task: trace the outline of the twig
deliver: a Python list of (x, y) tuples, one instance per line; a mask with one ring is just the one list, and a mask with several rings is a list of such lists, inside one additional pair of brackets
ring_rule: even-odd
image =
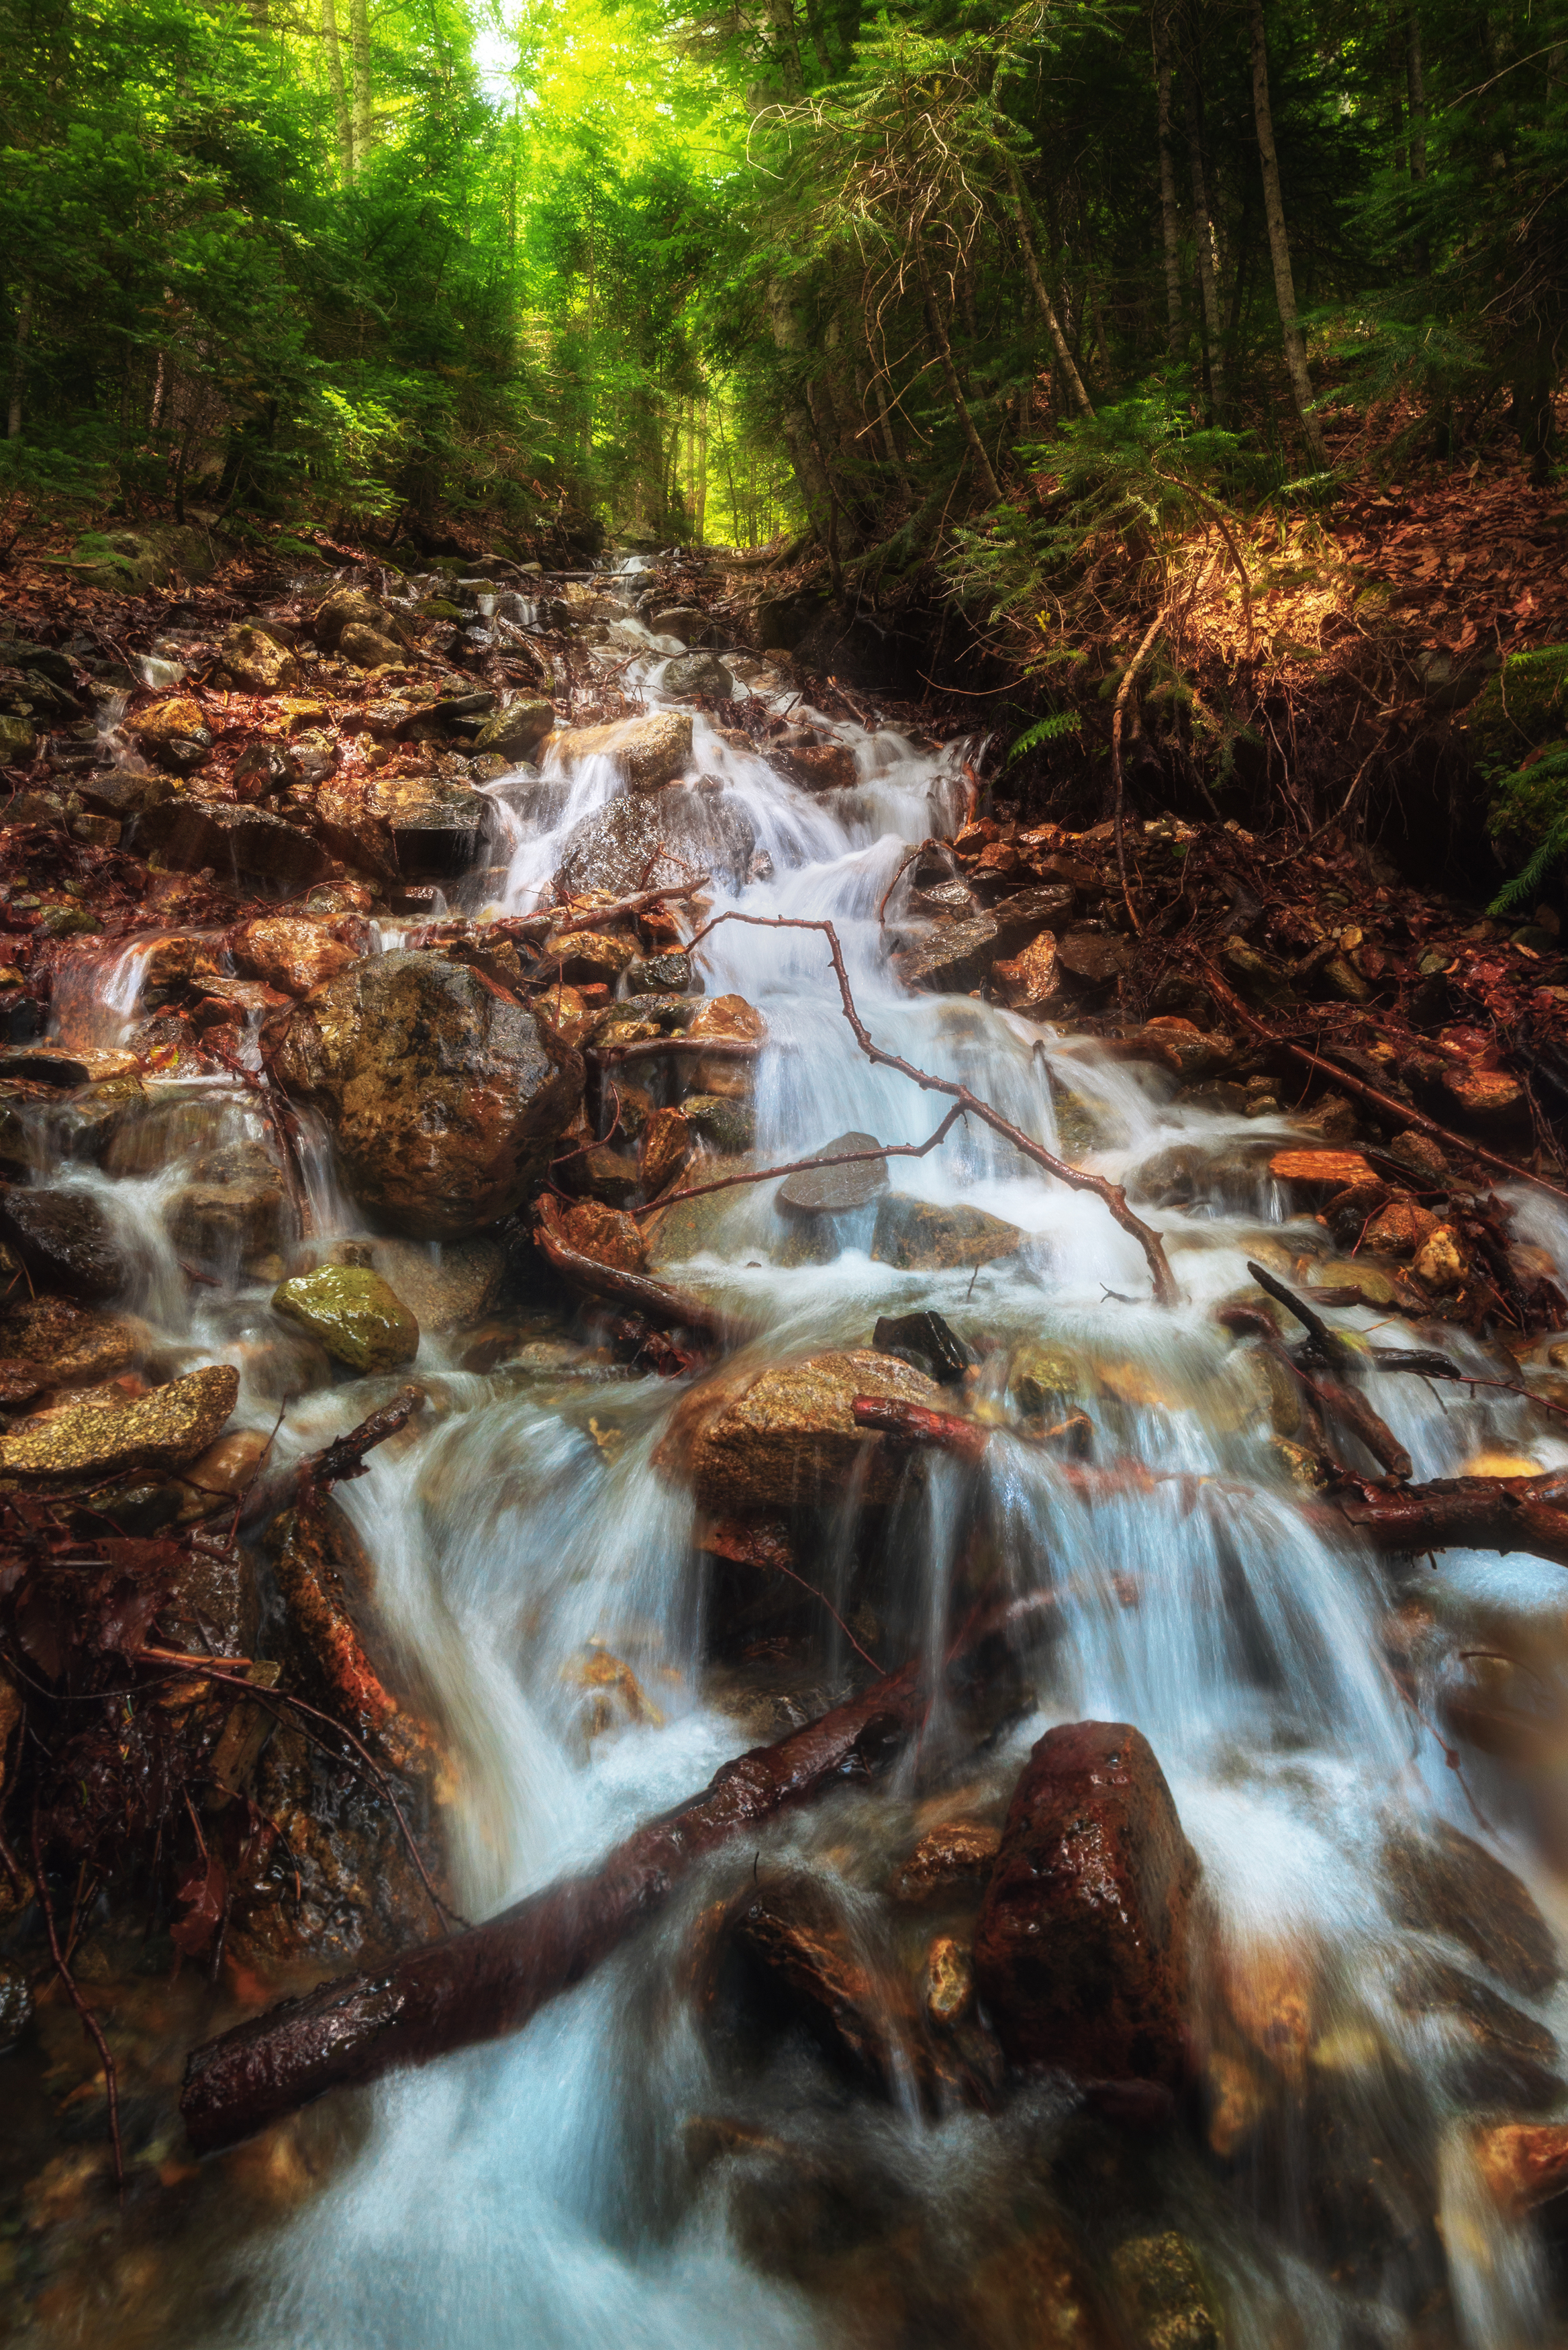
[(1127, 1209), (1125, 1188), (1060, 1160), (964, 1085), (934, 1076), (876, 1045), (856, 1007), (836, 933), (830, 921), (803, 918), (761, 917), (732, 910), (718, 915), (696, 933), (690, 944), (692, 949), (724, 921), (735, 920), (759, 927), (791, 928), (818, 931), (827, 940), (844, 1014), (861, 1050), (874, 1065), (896, 1070), (925, 1090), (940, 1093), (984, 1123), (1025, 1156), (1072, 1190), (1091, 1192), (1101, 1200), (1116, 1224), (1137, 1242), (1148, 1264), (1156, 1303), (1167, 1305), (1177, 1304), (1179, 1294), (1165, 1254), (1161, 1237)]
[(737, 1174), (660, 1195), (658, 1199), (631, 1211), (634, 1217), (648, 1214), (680, 1201), (815, 1170), (851, 1164), (878, 1161), (893, 1156), (922, 1158), (944, 1139), (956, 1121), (967, 1115), (961, 1105), (954, 1105), (928, 1140), (917, 1146), (879, 1146), (876, 1149), (814, 1157), (754, 1171)]

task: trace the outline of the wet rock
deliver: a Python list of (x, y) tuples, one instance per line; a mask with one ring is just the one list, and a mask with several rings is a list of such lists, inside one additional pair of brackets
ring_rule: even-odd
[(1057, 2066), (1082, 2080), (1155, 2082), (1174, 2089), (1189, 2070), (1189, 1914), (1198, 1869), (1162, 1772), (1146, 1739), (1129, 1725), (1090, 1721), (1057, 1728), (1037, 1742), (1014, 1793), (974, 1937), (975, 1981), (1005, 2051), (1015, 2066)]
[(667, 993), (685, 993), (691, 986), (691, 966), (689, 957), (682, 953), (670, 952), (647, 958), (636, 958), (628, 965), (626, 974), (627, 993), (631, 996), (656, 995)]
[(960, 1339), (940, 1314), (930, 1310), (878, 1318), (872, 1340), (877, 1352), (895, 1355), (945, 1386), (961, 1384), (974, 1358), (971, 1349)]
[(941, 1207), (901, 1193), (889, 1191), (883, 1199), (877, 1211), (870, 1254), (874, 1261), (889, 1263), (902, 1270), (932, 1271), (982, 1264), (1012, 1253), (1021, 1245), (1024, 1235), (1015, 1228), (981, 1210), (963, 1205)]
[(406, 658), (402, 648), (395, 639), (363, 623), (350, 622), (340, 631), (336, 650), (340, 658), (368, 671), (406, 666)]
[(173, 1469), (197, 1458), (213, 1442), (234, 1410), (238, 1393), (238, 1372), (223, 1364), (202, 1369), (137, 1399), (120, 1403), (84, 1402), (15, 1426), (0, 1440), (0, 1470), (8, 1475), (44, 1480), (109, 1475), (130, 1469)]
[(202, 705), (192, 695), (171, 695), (148, 703), (123, 720), (123, 732), (149, 755), (161, 757), (171, 743), (192, 742), (210, 748), (212, 738)]
[[(886, 1158), (877, 1155), (850, 1164), (824, 1168), (819, 1172), (803, 1171), (785, 1179), (775, 1195), (775, 1205), (785, 1212), (806, 1216), (839, 1213), (860, 1208), (889, 1189)], [(877, 1153), (880, 1149), (876, 1137), (852, 1130), (839, 1136), (811, 1155), (818, 1159), (853, 1152)]]
[(1552, 2033), (1464, 1971), (1437, 1960), (1414, 1964), (1396, 1986), (1396, 1997), (1406, 2012), (1421, 2017), (1440, 2009), (1460, 2043), (1459, 2094), (1471, 2103), (1539, 2108), (1555, 2104), (1565, 2085), (1551, 2068), (1558, 2052)]
[(389, 634), (395, 625), (382, 602), (368, 592), (358, 588), (335, 588), (317, 608), (312, 621), (317, 642), (325, 650), (336, 650), (346, 629), (356, 625), (377, 634)]
[(894, 1877), (890, 1889), (893, 1899), (905, 1906), (925, 1906), (981, 1889), (989, 1880), (1002, 1840), (1002, 1830), (988, 1823), (960, 1820), (940, 1823), (927, 1831)]
[(755, 1110), (749, 1102), (707, 1094), (688, 1094), (680, 1107), (691, 1126), (715, 1151), (726, 1157), (741, 1157), (753, 1149), (755, 1141)]
[(734, 681), (731, 671), (711, 652), (693, 652), (672, 660), (663, 672), (659, 684), (659, 691), (677, 698), (705, 696), (726, 701), (733, 697)]
[(854, 752), (846, 745), (838, 743), (811, 744), (768, 754), (791, 780), (805, 789), (815, 792), (854, 789), (861, 781)]
[(288, 691), (300, 682), (300, 671), (291, 651), (261, 626), (241, 621), (231, 626), (223, 638), (220, 658), (228, 677), (240, 691), (264, 695)]
[(585, 1201), (559, 1213), (556, 1227), (564, 1243), (587, 1257), (627, 1272), (642, 1272), (646, 1263), (646, 1250), (642, 1235), (635, 1219), (598, 1200)]
[(1411, 1269), (1428, 1288), (1442, 1294), (1460, 1287), (1469, 1274), (1469, 1262), (1459, 1236), (1451, 1224), (1436, 1225), (1416, 1251)]
[(568, 982), (580, 985), (603, 982), (612, 986), (633, 960), (636, 950), (629, 940), (606, 933), (577, 930), (546, 941), (541, 950), (541, 962), (546, 969), (556, 968)]
[(264, 809), (238, 803), (179, 797), (146, 809), (138, 821), (137, 846), (142, 853), (156, 853), (169, 868), (196, 873), (211, 866), (223, 883), (244, 876), (275, 882), (291, 893), (326, 878), (332, 862), (323, 847), (306, 832)]
[(1474, 2152), (1485, 2183), (1500, 2207), (1514, 2217), (1532, 2210), (1562, 2194), (1568, 2186), (1568, 2126), (1559, 2123), (1535, 2124), (1509, 2123), (1490, 2126), (1475, 2133)]
[(73, 1189), (46, 1190), (0, 1184), (0, 1236), (38, 1284), (82, 1300), (108, 1299), (119, 1292), (128, 1278), (128, 1269), (103, 1211), (90, 1193)]
[(1077, 1399), (1085, 1391), (1083, 1376), (1076, 1359), (1067, 1349), (1036, 1341), (1027, 1341), (1015, 1349), (1009, 1365), (1009, 1385), (1019, 1409), (1029, 1417), (1054, 1415), (1061, 1405)]
[(1208, 1204), (1220, 1212), (1242, 1212), (1258, 1208), (1266, 1195), (1271, 1177), (1271, 1160), (1279, 1155), (1266, 1143), (1233, 1139), (1212, 1149), (1198, 1143), (1174, 1145), (1150, 1155), (1128, 1174), (1127, 1186), (1129, 1201), (1158, 1210)]
[(176, 1193), (164, 1210), (166, 1226), (175, 1248), (204, 1260), (229, 1265), (254, 1261), (278, 1246), (285, 1236), (286, 1194), (278, 1169), (266, 1153), (255, 1145), (239, 1144), (205, 1156), (192, 1171), (197, 1179)]
[(596, 1199), (617, 1208), (627, 1207), (642, 1189), (642, 1176), (637, 1159), (605, 1144), (591, 1145), (561, 1173), (568, 1188), (582, 1190)]
[(644, 1124), (639, 1149), (640, 1181), (649, 1199), (657, 1197), (683, 1172), (695, 1143), (692, 1124), (682, 1109), (668, 1108), (655, 1110)]
[(1550, 1927), (1525, 1886), (1480, 1844), (1441, 1821), (1424, 1837), (1412, 1827), (1399, 1826), (1386, 1836), (1382, 1855), (1389, 1909), (1399, 1923), (1412, 1929), (1448, 1935), (1464, 1945), (1510, 1987), (1527, 1997), (1541, 1997), (1559, 1981), (1561, 1968)]
[(768, 1885), (743, 1904), (732, 1929), (733, 1941), (780, 2009), (806, 2026), (830, 2057), (884, 2094), (892, 2091), (901, 2049), (909, 2043), (914, 2016), (905, 1989), (872, 1968), (854, 1947), (833, 1898), (820, 1881), (802, 1875)]
[(490, 802), (470, 785), (428, 776), (376, 780), (367, 788), (366, 798), (371, 819), (384, 823), (390, 837), (395, 871), (407, 881), (443, 880), (460, 874), (476, 859), (494, 815)]
[(1015, 958), (993, 962), (991, 972), (992, 982), (1004, 1005), (1016, 1012), (1033, 1012), (1048, 1004), (1060, 991), (1056, 936), (1048, 931), (1040, 932)]
[(997, 951), (998, 933), (992, 918), (979, 912), (969, 919), (938, 923), (916, 941), (899, 947), (892, 958), (898, 976), (907, 986), (939, 992), (966, 992), (980, 985)]
[(346, 969), (356, 958), (348, 948), (337, 942), (319, 923), (301, 917), (270, 916), (245, 923), (230, 935), (230, 947), (238, 971), (295, 999), (306, 995), (315, 985)]
[(961, 2023), (973, 2006), (974, 1991), (971, 1957), (966, 1948), (952, 1936), (939, 1936), (932, 1940), (927, 1958), (925, 1975), (925, 2010), (928, 2021), (936, 2028), (950, 2031)]
[(573, 730), (552, 736), (546, 747), (568, 770), (593, 757), (607, 756), (613, 760), (633, 793), (653, 792), (671, 783), (690, 764), (692, 752), (692, 723), (689, 713), (665, 712), (597, 727)]
[(710, 643), (711, 633), (706, 616), (699, 606), (677, 605), (649, 611), (647, 624), (654, 635), (676, 637), (689, 647), (704, 647)]
[(1437, 1228), (1438, 1219), (1413, 1199), (1401, 1194), (1391, 1201), (1373, 1217), (1364, 1234), (1364, 1245), (1376, 1252), (1404, 1258), (1415, 1254)]
[(997, 926), (999, 949), (1011, 956), (1044, 929), (1059, 934), (1071, 915), (1076, 894), (1071, 885), (1059, 882), (1028, 889), (1000, 899), (990, 907), (991, 917)]
[(1093, 985), (1104, 985), (1114, 980), (1129, 962), (1133, 951), (1130, 942), (1115, 933), (1085, 930), (1069, 931), (1058, 941), (1057, 956), (1063, 969)]
[(369, 1268), (335, 1264), (283, 1282), (273, 1293), (272, 1306), (305, 1329), (337, 1360), (363, 1374), (389, 1371), (415, 1358), (420, 1344), (420, 1327), (412, 1313), (381, 1275)]
[(566, 837), (555, 882), (557, 899), (566, 899), (596, 889), (618, 899), (643, 889), (677, 885), (704, 872), (732, 889), (743, 886), (755, 844), (754, 827), (732, 794), (708, 794), (674, 785), (659, 791), (633, 789), (618, 795), (578, 822)]
[(1112, 2282), (1127, 2320), (1134, 2350), (1223, 2350), (1223, 2311), (1188, 2239), (1173, 2230), (1127, 2239), (1116, 2248), (1109, 2262)]
[(691, 1482), (700, 1505), (720, 1514), (784, 1509), (839, 1501), (852, 1489), (868, 1504), (890, 1501), (908, 1466), (904, 1457), (856, 1426), (850, 1408), (857, 1395), (885, 1396), (940, 1409), (946, 1401), (941, 1388), (897, 1358), (862, 1350), (828, 1353), (704, 1381), (682, 1398), (654, 1458), (666, 1475)]
[(1106, 2318), (1087, 2264), (1059, 2223), (1048, 2220), (990, 2251), (973, 2272), (945, 2339), (968, 2350), (1130, 2350), (1126, 2334)]
[(527, 1010), (496, 998), (475, 972), (434, 953), (404, 951), (367, 958), (320, 986), (289, 1018), (274, 1064), (285, 1086), (319, 1108), (332, 1128), (344, 1179), (355, 1197), (405, 1236), (442, 1239), (465, 1237), (516, 1211), (535, 1185), (582, 1099), (583, 1068), (579, 1054), (545, 1034)]
[(1453, 1107), (1467, 1122), (1486, 1128), (1509, 1126), (1521, 1122), (1527, 1111), (1523, 1087), (1506, 1072), (1462, 1066), (1447, 1070), (1443, 1079), (1443, 1088)]
[(378, 1238), (365, 1244), (375, 1268), (390, 1284), (416, 1321), (421, 1332), (444, 1335), (478, 1320), (493, 1311), (504, 1285), (507, 1252), (499, 1241), (479, 1237), (442, 1243), (437, 1255), (414, 1243)]
[(75, 783), (77, 793), (89, 809), (123, 822), (140, 814), (144, 807), (163, 803), (173, 796), (174, 787), (166, 776), (123, 768), (96, 769)]
[(38, 1297), (12, 1303), (0, 1324), (0, 1356), (37, 1367), (46, 1385), (57, 1388), (100, 1384), (129, 1369), (140, 1353), (140, 1333), (129, 1321), (57, 1297)]
[(519, 699), (511, 702), (486, 720), (473, 743), (476, 755), (496, 754), (512, 762), (528, 760), (556, 725), (556, 715), (551, 702), (541, 699)]

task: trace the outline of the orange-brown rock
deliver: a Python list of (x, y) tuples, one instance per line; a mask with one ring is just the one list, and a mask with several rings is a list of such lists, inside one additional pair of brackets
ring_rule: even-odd
[(1364, 1233), (1365, 1244), (1374, 1250), (1399, 1257), (1412, 1257), (1437, 1228), (1438, 1219), (1413, 1199), (1402, 1194), (1388, 1201), (1375, 1216)]
[(582, 1098), (582, 1058), (519, 1005), (504, 1000), (474, 971), (435, 953), (400, 951), (364, 958), (323, 983), (286, 1018), (274, 1066), (285, 1087), (319, 1109), (332, 1128), (344, 1180), (352, 1195), (398, 1232), (420, 1239), (459, 1238), (514, 1212), (535, 1189)]
[(1277, 1180), (1338, 1191), (1375, 1185), (1377, 1180), (1363, 1154), (1349, 1150), (1323, 1150), (1285, 1149), (1274, 1153), (1269, 1163), (1269, 1173)]
[(930, 1903), (971, 1887), (978, 1890), (990, 1877), (1001, 1842), (1001, 1829), (988, 1823), (961, 1820), (940, 1823), (926, 1832), (895, 1876), (891, 1888), (894, 1900), (911, 1905)]
[(1505, 1071), (1482, 1069), (1461, 1065), (1446, 1071), (1443, 1081), (1445, 1091), (1467, 1122), (1488, 1127), (1505, 1126), (1520, 1120), (1526, 1104), (1521, 1084)]
[(1450, 1224), (1437, 1224), (1417, 1249), (1411, 1269), (1428, 1287), (1443, 1293), (1459, 1287), (1468, 1275), (1469, 1261), (1458, 1234)]
[(669, 1107), (654, 1110), (644, 1125), (640, 1146), (640, 1166), (643, 1187), (649, 1198), (655, 1198), (681, 1173), (691, 1153), (693, 1139), (691, 1124), (681, 1110)]
[(1562, 1970), (1552, 1929), (1524, 1884), (1475, 1840), (1439, 1820), (1424, 1835), (1412, 1825), (1399, 1825), (1386, 1837), (1382, 1855), (1389, 1908), (1399, 1923), (1412, 1929), (1448, 1935), (1471, 1950), (1503, 1982), (1526, 1997), (1541, 1997), (1558, 1981)]
[(266, 916), (243, 925), (231, 935), (231, 949), (238, 971), (294, 998), (303, 997), (316, 985), (346, 969), (357, 959), (348, 948), (336, 941), (321, 925), (304, 917)]
[(732, 993), (706, 1001), (684, 1033), (693, 1039), (720, 1039), (738, 1041), (761, 1041), (766, 1035), (766, 1024), (762, 1014), (743, 998)]
[(558, 1237), (577, 1253), (624, 1271), (637, 1273), (645, 1270), (646, 1253), (642, 1236), (634, 1218), (595, 1199), (588, 1199), (561, 1212), (554, 1226)]
[(1484, 2180), (1501, 2208), (1516, 2216), (1535, 2208), (1568, 2190), (1568, 2125), (1558, 2123), (1527, 2124), (1507, 2123), (1482, 2127), (1476, 2134), (1473, 2149)]
[(691, 761), (692, 728), (690, 713), (664, 712), (602, 726), (551, 733), (539, 754), (542, 761), (555, 760), (568, 769), (596, 756), (609, 756), (625, 775), (632, 792), (654, 791), (673, 781)]
[(677, 1408), (654, 1459), (665, 1475), (693, 1484), (700, 1505), (721, 1516), (841, 1500), (852, 1492), (871, 1504), (891, 1500), (909, 1458), (856, 1426), (850, 1407), (857, 1395), (877, 1395), (940, 1409), (945, 1397), (939, 1385), (896, 1357), (862, 1350), (822, 1355), (711, 1378), (691, 1389)]
[(1150, 2081), (1175, 2089), (1189, 2072), (1190, 1911), (1199, 1866), (1148, 1741), (1128, 1724), (1085, 1721), (1054, 1729), (1038, 1742), (1017, 1784), (973, 1943), (977, 1988), (1009, 2059), (1019, 2067), (1056, 2066), (1085, 2081)]
[(1005, 1004), (1011, 1009), (1028, 1012), (1049, 1003), (1058, 988), (1057, 941), (1052, 931), (1042, 931), (1016, 957), (996, 961), (992, 966), (992, 980)]

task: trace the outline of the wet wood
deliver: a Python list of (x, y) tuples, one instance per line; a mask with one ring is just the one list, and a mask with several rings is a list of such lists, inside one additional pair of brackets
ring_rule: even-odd
[(694, 1296), (646, 1275), (610, 1265), (575, 1251), (542, 1222), (535, 1227), (535, 1241), (548, 1260), (571, 1285), (587, 1294), (633, 1306), (659, 1327), (685, 1327), (727, 1345), (738, 1344), (742, 1335), (730, 1318)]
[[(409, 1953), (384, 1972), (339, 1977), (298, 2001), (289, 2001), (192, 2052), (180, 2106), (192, 2147), (204, 2153), (233, 2145), (324, 2093), (519, 2030), (546, 2003), (578, 1981), (667, 1902), (677, 1885), (706, 1856), (791, 1807), (877, 1772), (922, 1724), (931, 1701), (930, 1678), (913, 1661), (785, 1738), (724, 1764), (703, 1792), (639, 1829), (613, 1850), (597, 1871), (556, 1882), (476, 1928)], [(954, 1641), (947, 1669), (955, 1678), (1023, 1622), (1017, 1602), (1002, 1611), (976, 1616)]]

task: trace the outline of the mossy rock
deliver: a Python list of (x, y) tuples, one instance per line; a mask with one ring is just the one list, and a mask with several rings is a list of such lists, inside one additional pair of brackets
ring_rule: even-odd
[(88, 534), (78, 541), (68, 566), (78, 584), (119, 593), (148, 587), (169, 586), (178, 577), (195, 585), (208, 578), (228, 552), (204, 529), (161, 524), (144, 529)]
[(447, 599), (440, 598), (430, 598), (420, 602), (416, 608), (420, 619), (424, 621), (452, 623), (460, 622), (465, 617), (460, 607)]
[(362, 1373), (386, 1372), (411, 1360), (418, 1352), (421, 1332), (415, 1316), (381, 1275), (360, 1266), (329, 1265), (281, 1283), (272, 1295), (273, 1308), (307, 1330), (334, 1358)]
[(1488, 830), (1505, 861), (1519, 862), (1568, 821), (1568, 645), (1558, 644), (1511, 656), (1472, 704), (1464, 731), (1468, 754), (1489, 784)]

